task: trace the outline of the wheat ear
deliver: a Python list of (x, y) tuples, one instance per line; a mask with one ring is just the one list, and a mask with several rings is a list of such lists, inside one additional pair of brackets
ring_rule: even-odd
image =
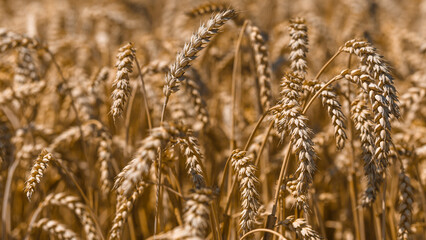
[(50, 205), (63, 206), (68, 208), (76, 214), (80, 221), (86, 234), (86, 238), (89, 240), (95, 240), (99, 239), (94, 222), (87, 210), (86, 206), (80, 202), (78, 198), (74, 196), (68, 195), (65, 193), (60, 193), (56, 194), (52, 194), (46, 197), (42, 205)]
[[(327, 86), (321, 91), (320, 95), (323, 106), (325, 106), (330, 117), (332, 121), (332, 124), (334, 128), (334, 133), (336, 141), (336, 145), (339, 150), (343, 149), (345, 145), (345, 142), (347, 138), (346, 131), (346, 126), (345, 122), (346, 118), (341, 108), (341, 105), (338, 100), (337, 95), (332, 86)], [(314, 80), (312, 81), (306, 81), (311, 92), (319, 91), (325, 84)]]
[(410, 239), (410, 230), (412, 218), (412, 205), (414, 201), (413, 198), (414, 193), (413, 192), (413, 188), (410, 182), (410, 178), (408, 176), (402, 167), (399, 176), (399, 194), (400, 203), (398, 207), (399, 215), (400, 213), (400, 218), (398, 226), (398, 240), (405, 240)]
[(80, 239), (75, 232), (69, 229), (63, 224), (62, 224), (55, 220), (50, 220), (46, 218), (41, 218), (35, 225), (35, 227), (40, 228), (49, 233), (55, 236), (59, 239), (64, 240), (76, 240)]
[(131, 89), (129, 81), (129, 75), (133, 70), (132, 64), (135, 58), (135, 50), (133, 47), (133, 43), (128, 43), (119, 49), (119, 53), (117, 55), (117, 64), (116, 62), (117, 72), (116, 77), (113, 84), (114, 90), (112, 93), (112, 97), (113, 101), (111, 108), (111, 112), (114, 119), (121, 117), (128, 97), (130, 95)]
[(237, 176), (240, 188), (241, 196), (242, 207), (240, 219), (240, 227), (243, 235), (252, 230), (256, 228), (259, 223), (258, 218), (260, 203), (260, 198), (257, 188), (258, 190), (259, 181), (256, 175), (257, 169), (253, 162), (253, 159), (247, 156), (246, 155), (246, 151), (234, 150), (232, 154), (232, 165)]
[(251, 24), (247, 26), (247, 29), (250, 39), (251, 46), (254, 52), (255, 64), (258, 79), (260, 88), (260, 101), (262, 105), (263, 111), (267, 111), (271, 106), (272, 97), (271, 94), (271, 75), (269, 65), (268, 50), (266, 46), (265, 42), (260, 32), (259, 28)]
[(282, 81), (281, 101), (271, 110), (274, 115), (276, 128), (277, 128), (281, 135), (281, 139), (283, 139), (286, 133), (290, 135), (292, 140), (290, 144), (292, 144), (294, 153), (299, 161), (299, 165), (296, 171), (297, 179), (296, 192), (293, 192), (298, 207), (308, 208), (307, 201), (307, 196), (309, 184), (312, 183), (312, 179), (316, 168), (315, 160), (316, 156), (313, 146), (314, 145), (311, 137), (312, 131), (307, 125), (308, 119), (302, 113), (301, 107), (298, 101), (302, 87), (300, 76), (293, 74), (285, 74)]
[(304, 79), (307, 72), (307, 65), (306, 56), (308, 52), (308, 40), (307, 27), (305, 23), (305, 18), (295, 18), (290, 20), (290, 39), (289, 46), (291, 51), (289, 58), (291, 62), (291, 68), (293, 72), (298, 74)]
[(44, 172), (48, 166), (49, 162), (53, 160), (53, 157), (51, 153), (49, 153), (45, 148), (39, 155), (37, 159), (35, 161), (33, 166), (32, 167), (30, 174), (25, 183), (25, 186), (24, 191), (26, 194), (28, 199), (31, 200), (31, 197), (35, 190), (36, 185), (39, 183), (44, 175)]
[(200, 26), (197, 32), (192, 35), (190, 41), (185, 44), (182, 51), (177, 54), (175, 62), (170, 66), (170, 69), (166, 77), (163, 92), (166, 97), (170, 96), (174, 92), (178, 91), (180, 83), (184, 80), (183, 76), (186, 70), (190, 65), (191, 62), (196, 58), (198, 53), (201, 51), (214, 35), (215, 35), (219, 32), (219, 28), (227, 22), (227, 21), (235, 16), (235, 10), (226, 10), (215, 15), (207, 21), (205, 25)]
[(381, 177), (377, 169), (376, 163), (373, 158), (375, 147), (373, 124), (371, 117), (371, 112), (368, 108), (367, 105), (365, 93), (361, 92), (358, 96), (352, 103), (351, 113), (356, 129), (360, 135), (362, 152), (362, 156), (364, 163), (364, 173), (366, 177), (367, 181), (367, 188), (364, 193), (362, 201), (363, 205), (366, 206), (370, 205), (370, 203), (374, 202), (377, 193), (379, 189), (379, 185), (381, 181)]
[(293, 215), (288, 217), (283, 221), (277, 224), (281, 224), (291, 231), (296, 233), (299, 238), (305, 240), (319, 240), (323, 239), (306, 221), (305, 219), (301, 218), (296, 218)]

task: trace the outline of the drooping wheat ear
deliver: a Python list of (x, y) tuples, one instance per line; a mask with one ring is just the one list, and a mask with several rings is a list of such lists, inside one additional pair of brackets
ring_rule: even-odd
[(43, 202), (44, 206), (50, 205), (61, 206), (66, 207), (73, 211), (79, 219), (82, 225), (88, 240), (94, 240), (99, 239), (96, 229), (94, 221), (88, 212), (87, 208), (84, 204), (79, 201), (78, 197), (72, 196), (65, 193), (60, 193), (56, 194), (49, 194)]
[(375, 144), (376, 148), (374, 153), (373, 158), (377, 165), (379, 174), (385, 174), (386, 169), (389, 164), (389, 159), (390, 146), (393, 145), (392, 140), (390, 133), (391, 129), (390, 118), (390, 111), (388, 107), (388, 103), (383, 93), (383, 89), (372, 79), (370, 75), (362, 71), (362, 68), (350, 72), (342, 73), (346, 79), (358, 84), (362, 89), (366, 90), (373, 108), (374, 118), (373, 120), (375, 125), (374, 130)]
[(102, 67), (92, 79), (90, 86), (91, 92), (97, 92), (98, 90), (97, 88), (102, 85), (102, 84), (108, 80), (110, 73), (110, 69), (107, 67)]
[(260, 101), (262, 105), (263, 111), (267, 111), (271, 106), (272, 97), (271, 94), (271, 74), (269, 66), (268, 50), (266, 46), (265, 42), (260, 32), (259, 28), (251, 24), (247, 26), (247, 29), (250, 39), (251, 46), (253, 50), (254, 54), (256, 71), (259, 84), (260, 88)]
[(238, 179), (240, 188), (241, 196), (241, 201), (242, 207), (240, 221), (240, 227), (243, 235), (244, 234), (254, 229), (259, 224), (258, 219), (258, 211), (260, 206), (260, 202), (258, 190), (259, 181), (256, 175), (257, 169), (253, 162), (253, 159), (245, 155), (247, 151), (233, 150), (231, 162)]
[(389, 111), (389, 115), (399, 118), (400, 115), (399, 110), (397, 93), (394, 84), (390, 69), (383, 57), (379, 55), (374, 47), (369, 43), (363, 40), (354, 39), (346, 42), (342, 50), (349, 53), (357, 55), (359, 57), (361, 64), (361, 69), (362, 73), (367, 74), (371, 77), (380, 89), (382, 89), (382, 95), (386, 98), (385, 104)]
[(195, 188), (202, 188), (206, 185), (204, 176), (205, 176), (202, 165), (203, 157), (197, 139), (189, 132), (187, 132), (186, 136), (180, 137), (177, 138), (177, 141), (181, 148), (186, 158), (186, 166), (188, 174), (192, 176), (192, 180)]
[(163, 126), (152, 129), (149, 136), (142, 141), (141, 145), (137, 151), (133, 160), (126, 166), (123, 169), (118, 175), (115, 182), (115, 187), (119, 195), (123, 195), (126, 197), (130, 197), (135, 190), (138, 183), (147, 179), (149, 172), (151, 166), (153, 162), (157, 160), (158, 152), (159, 148), (164, 150), (164, 148), (169, 142), (173, 140), (174, 136), (177, 135), (178, 131), (175, 127), (165, 123)]
[(35, 227), (40, 228), (47, 232), (48, 232), (53, 235), (59, 239), (64, 240), (76, 240), (80, 239), (75, 232), (71, 230), (64, 225), (55, 220), (50, 220), (46, 218), (41, 218), (35, 225)]
[(40, 182), (48, 165), (50, 161), (54, 160), (52, 154), (50, 153), (45, 149), (44, 148), (35, 161), (33, 166), (32, 167), (30, 174), (25, 183), (25, 186), (24, 191), (26, 194), (28, 199), (31, 200), (31, 197), (35, 190), (36, 185)]
[(227, 21), (235, 16), (235, 10), (226, 10), (215, 15), (207, 21), (205, 25), (200, 26), (197, 32), (192, 35), (190, 41), (186, 43), (182, 51), (177, 54), (175, 62), (170, 66), (170, 70), (167, 75), (165, 81), (163, 92), (166, 97), (170, 96), (172, 93), (178, 91), (180, 83), (184, 80), (184, 74), (186, 70), (190, 65), (191, 62), (196, 58), (198, 53), (201, 51), (214, 35), (215, 35), (219, 32), (219, 28), (227, 22)]
[[(64, 131), (54, 138), (48, 148), (50, 150), (53, 152), (61, 152), (61, 149), (68, 149), (71, 145), (76, 143), (81, 137), (81, 133), (78, 126), (74, 126)], [(86, 139), (89, 137), (96, 136), (96, 134), (100, 132), (104, 132), (105, 130), (100, 122), (92, 119), (82, 124), (81, 129), (83, 134), (83, 138)]]
[(405, 118), (405, 122), (407, 123), (411, 123), (415, 118), (417, 113), (417, 111), (421, 109), (422, 102), (426, 100), (426, 88), (422, 87), (418, 86), (420, 87), (415, 86), (408, 89), (406, 93), (404, 93), (401, 97), (400, 108), (401, 106), (401, 115), (406, 116)]
[(169, 70), (169, 62), (162, 60), (154, 60), (147, 65), (142, 68), (141, 73), (144, 76), (148, 74), (165, 73), (167, 73)]
[(291, 68), (294, 73), (297, 73), (304, 79), (307, 72), (307, 65), (306, 56), (308, 52), (308, 40), (307, 27), (305, 23), (305, 18), (295, 18), (290, 20), (290, 37), (291, 37), (289, 45), (291, 52), (289, 58), (291, 62)]
[[(336, 141), (336, 145), (339, 150), (344, 148), (347, 137), (345, 130), (346, 130), (346, 126), (345, 122), (346, 118), (341, 108), (341, 105), (338, 100), (337, 95), (333, 87), (329, 85), (320, 93), (322, 103), (327, 109), (327, 111), (332, 121), (332, 124), (334, 128), (334, 133)], [(319, 82), (315, 80), (312, 80), (307, 83), (311, 92), (319, 91), (325, 84)]]
[(288, 217), (283, 221), (277, 224), (282, 225), (283, 225), (288, 229), (293, 232), (295, 232), (300, 239), (309, 240), (319, 240), (323, 239), (319, 234), (319, 233), (314, 230), (313, 229), (306, 221), (305, 219), (301, 218), (296, 219), (294, 215), (292, 215)]
[(45, 47), (40, 41), (35, 38), (30, 37), (25, 35), (18, 34), (11, 31), (8, 31), (4, 29), (0, 29), (0, 53), (13, 49), (15, 49), (19, 47), (24, 47), (32, 49), (44, 49)]
[[(209, 2), (198, 6), (185, 13), (188, 17), (195, 18), (200, 16), (211, 15), (211, 14), (220, 12), (225, 11), (231, 9), (235, 9), (228, 3), (223, 3), (215, 2), (217, 3)], [(245, 19), (242, 17), (238, 15), (236, 15), (233, 19), (236, 25), (240, 26), (243, 25)]]
[(373, 157), (376, 148), (375, 144), (373, 127), (374, 125), (372, 121), (371, 115), (371, 111), (368, 107), (367, 102), (368, 95), (367, 97), (363, 91), (357, 97), (352, 103), (351, 112), (352, 117), (356, 129), (360, 135), (362, 152), (362, 156), (364, 163), (364, 173), (366, 177), (367, 181), (367, 188), (364, 193), (362, 200), (363, 206), (370, 206), (374, 201), (376, 197), (377, 192), (379, 191), (379, 187), (382, 180), (377, 168), (375, 160)]
[(121, 233), (128, 216), (128, 213), (131, 211), (136, 200), (143, 192), (146, 186), (146, 184), (142, 182), (140, 182), (135, 192), (133, 192), (129, 198), (123, 197), (125, 196), (119, 195), (117, 198), (116, 208), (116, 212), (115, 216), (113, 220), (113, 224), (110, 230), (109, 237), (109, 239), (121, 239)]
[(206, 239), (209, 228), (209, 219), (210, 209), (209, 205), (213, 198), (213, 191), (208, 188), (201, 188), (199, 189), (191, 190), (191, 193), (187, 199), (186, 197), (184, 219), (184, 224), (176, 227), (169, 231), (155, 236), (155, 238), (150, 237), (148, 240), (154, 239), (169, 240), (179, 240), (184, 239), (199, 240)]
[(398, 226), (398, 240), (405, 240), (409, 239), (411, 223), (412, 219), (412, 205), (414, 201), (413, 198), (414, 193), (413, 192), (413, 188), (410, 182), (410, 178), (408, 176), (405, 172), (403, 168), (401, 168), (401, 172), (399, 175), (399, 190), (400, 194), (399, 199), (400, 199), (400, 203), (398, 207), (398, 210), (400, 214), (400, 218)]
[(27, 48), (23, 47), (19, 49), (19, 51), (17, 59), (17, 66), (15, 70), (14, 81), (15, 83), (19, 84), (23, 84), (36, 81), (39, 81), (39, 78), (33, 58), (32, 58), (30, 50)]
[(117, 55), (117, 59), (118, 59), (116, 63), (117, 71), (116, 77), (113, 84), (114, 90), (112, 93), (112, 97), (113, 101), (111, 108), (111, 112), (114, 119), (121, 117), (128, 97), (131, 92), (131, 89), (129, 81), (129, 75), (133, 70), (132, 64), (135, 58), (135, 50), (133, 47), (133, 43), (128, 43), (119, 49), (119, 53)]
[(187, 80), (187, 84), (186, 86), (189, 93), (195, 109), (195, 111), (197, 114), (197, 119), (205, 125), (209, 124), (209, 117), (205, 102), (201, 96), (199, 86), (193, 79), (189, 78)]
[(311, 137), (312, 133), (311, 129), (307, 125), (308, 118), (302, 114), (302, 110), (298, 100), (300, 96), (299, 93), (302, 90), (300, 77), (294, 74), (284, 74), (281, 86), (282, 88), (280, 102), (271, 110), (274, 115), (276, 128), (281, 135), (281, 139), (283, 139), (286, 133), (290, 135), (292, 140), (290, 144), (292, 144), (293, 150), (299, 162), (299, 166), (296, 171), (295, 176), (298, 175), (297, 180), (298, 183), (294, 195), (298, 207), (308, 208), (307, 201), (307, 196), (309, 184), (312, 183), (312, 179), (316, 168), (315, 160), (316, 156), (313, 146), (314, 145)]
[(8, 88), (0, 92), (0, 104), (5, 104), (10, 102), (15, 99), (27, 99), (36, 96), (44, 90), (47, 84), (43, 81), (38, 81), (40, 82), (35, 82), (31, 83), (23, 84), (18, 87), (14, 89)]
[(209, 14), (215, 13), (219, 12), (224, 11), (230, 8), (229, 5), (230, 4), (222, 3), (216, 3), (210, 2), (212, 3), (206, 3), (198, 6), (194, 8), (189, 11), (185, 12), (186, 15), (193, 18), (204, 15)]
[(111, 185), (112, 185), (110, 178), (109, 169), (112, 159), (112, 147), (111, 149), (112, 141), (111, 136), (107, 132), (103, 131), (100, 136), (100, 140), (97, 151), (98, 159), (99, 164), (100, 162), (100, 173), (101, 191), (105, 197), (108, 194), (111, 189)]
[(185, 227), (188, 231), (193, 239), (205, 239), (207, 236), (209, 225), (210, 204), (213, 199), (213, 191), (208, 188), (194, 189), (185, 203), (184, 223)]

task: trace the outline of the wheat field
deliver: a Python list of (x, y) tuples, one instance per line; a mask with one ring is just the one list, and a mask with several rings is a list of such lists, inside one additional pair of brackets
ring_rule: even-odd
[(186, 0), (37, 0), (0, 0), (0, 159), (1, 239), (77, 239), (98, 240), (121, 239), (209, 239), (213, 240), (242, 239), (341, 239), (347, 240), (394, 239), (426, 240), (426, 0), (368, 0), (235, 0), (223, 2)]

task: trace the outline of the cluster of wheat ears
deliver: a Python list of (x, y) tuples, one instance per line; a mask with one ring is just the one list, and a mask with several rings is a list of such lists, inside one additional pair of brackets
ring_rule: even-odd
[(236, 239), (426, 239), (426, 2), (417, 0), (403, 1), (392, 0), (344, 1), (237, 0), (227, 3), (164, 0), (86, 1), (53, 0), (21, 1), (2, 0), (0, 4), (0, 158), (1, 239), (211, 239), (215, 240)]

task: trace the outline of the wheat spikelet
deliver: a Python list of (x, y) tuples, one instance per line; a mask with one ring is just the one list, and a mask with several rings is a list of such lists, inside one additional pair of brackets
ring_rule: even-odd
[(400, 218), (398, 226), (398, 240), (405, 240), (410, 239), (410, 230), (412, 218), (412, 205), (414, 201), (413, 198), (414, 193), (413, 192), (413, 188), (410, 182), (410, 179), (402, 168), (399, 177), (399, 190), (400, 196), (399, 194), (400, 203), (398, 207), (398, 210), (400, 214)]
[(370, 205), (375, 200), (377, 192), (379, 191), (379, 185), (382, 180), (380, 175), (377, 169), (376, 163), (373, 158), (374, 152), (376, 147), (375, 146), (373, 127), (373, 123), (371, 117), (370, 111), (367, 107), (367, 103), (363, 91), (358, 96), (352, 103), (351, 113), (356, 129), (360, 135), (362, 152), (362, 156), (364, 163), (364, 173), (366, 177), (367, 181), (367, 188), (364, 193), (362, 201), (363, 205), (366, 206)]
[(301, 218), (296, 219), (294, 215), (288, 217), (283, 221), (279, 223), (283, 225), (288, 229), (293, 232), (295, 232), (300, 239), (309, 240), (317, 240), (324, 239), (308, 224), (307, 223), (305, 219)]
[(182, 51), (177, 54), (175, 62), (170, 66), (170, 69), (166, 77), (163, 92), (166, 97), (170, 96), (174, 92), (178, 91), (180, 83), (184, 80), (183, 76), (186, 70), (190, 65), (191, 62), (197, 57), (197, 53), (202, 50), (209, 41), (211, 37), (218, 33), (220, 27), (225, 24), (225, 22), (235, 16), (235, 10), (226, 10), (215, 15), (204, 25), (201, 26), (196, 33), (192, 35), (190, 41), (186, 43)]
[(234, 150), (232, 154), (232, 165), (237, 175), (238, 180), (240, 184), (241, 199), (242, 203), (242, 207), (240, 221), (240, 227), (243, 235), (244, 234), (254, 229), (259, 224), (258, 219), (258, 212), (260, 205), (259, 194), (257, 189), (259, 184), (259, 180), (256, 176), (257, 169), (253, 163), (253, 159), (246, 156), (246, 151)]
[(308, 208), (307, 201), (307, 193), (309, 185), (312, 181), (313, 175), (316, 169), (315, 158), (316, 160), (316, 154), (313, 148), (313, 144), (311, 136), (311, 131), (307, 124), (308, 119), (302, 113), (301, 107), (298, 101), (300, 96), (299, 93), (302, 88), (300, 78), (293, 74), (285, 74), (282, 81), (281, 101), (273, 108), (272, 112), (274, 116), (276, 127), (281, 135), (282, 140), (287, 132), (292, 138), (293, 150), (299, 162), (299, 166), (296, 171), (297, 176), (297, 190), (294, 194), (298, 207)]
[(262, 105), (263, 111), (267, 111), (271, 106), (272, 97), (271, 94), (271, 75), (269, 66), (268, 51), (264, 40), (260, 32), (259, 28), (251, 24), (247, 26), (247, 29), (254, 54), (255, 61), (256, 65), (255, 64), (258, 79), (260, 87), (260, 101)]
[(50, 205), (63, 206), (68, 208), (76, 214), (80, 221), (83, 227), (86, 234), (86, 238), (89, 240), (94, 240), (99, 239), (94, 222), (90, 215), (87, 211), (86, 206), (80, 202), (78, 198), (74, 196), (68, 195), (65, 193), (58, 193), (56, 194), (51, 194), (47, 196), (43, 203), (44, 206)]
[(116, 119), (121, 116), (128, 97), (131, 91), (129, 80), (129, 75), (133, 70), (132, 66), (135, 56), (135, 50), (133, 47), (133, 43), (128, 43), (119, 49), (119, 53), (117, 55), (117, 64), (116, 62), (117, 72), (116, 77), (113, 84), (114, 90), (112, 96), (113, 102), (111, 108), (111, 112), (114, 119)]
[(50, 161), (54, 160), (52, 154), (47, 151), (45, 148), (39, 155), (37, 159), (35, 161), (33, 166), (32, 167), (30, 174), (25, 183), (25, 186), (24, 191), (26, 194), (28, 199), (31, 200), (31, 197), (35, 190), (36, 185), (40, 182), (48, 165)]
[(50, 220), (46, 218), (42, 218), (34, 225), (38, 228), (40, 228), (47, 232), (48, 232), (53, 235), (59, 239), (64, 240), (76, 240), (80, 239), (77, 235), (76, 233), (69, 229), (63, 224), (62, 224), (55, 220)]

